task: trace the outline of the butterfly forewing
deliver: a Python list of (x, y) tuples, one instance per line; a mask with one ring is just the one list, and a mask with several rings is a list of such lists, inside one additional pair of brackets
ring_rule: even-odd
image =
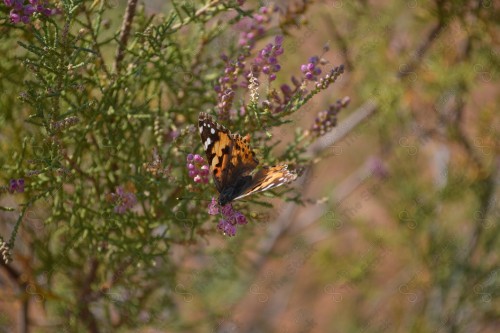
[(245, 175), (254, 170), (258, 166), (259, 162), (255, 157), (255, 152), (249, 147), (248, 137), (245, 138), (238, 134), (232, 134), (233, 142), (233, 149), (231, 159), (231, 164), (236, 167), (237, 166), (239, 176)]
[(213, 121), (212, 117), (205, 113), (200, 113), (199, 118), (199, 130), (204, 150), (205, 150), (209, 166), (214, 179), (214, 181), (219, 192), (227, 182), (228, 174), (228, 166), (230, 159), (232, 149), (233, 141), (231, 134), (225, 127)]

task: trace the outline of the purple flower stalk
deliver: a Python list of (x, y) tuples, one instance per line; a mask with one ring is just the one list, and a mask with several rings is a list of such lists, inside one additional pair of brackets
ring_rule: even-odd
[(239, 45), (248, 49), (249, 51), (253, 49), (258, 38), (264, 35), (266, 30), (265, 26), (271, 19), (272, 12), (277, 10), (277, 8), (265, 7), (261, 7), (258, 13), (251, 18), (242, 20), (239, 25), (242, 26), (244, 31), (240, 34)]
[(247, 220), (245, 216), (240, 212), (234, 210), (231, 204), (226, 204), (225, 206), (219, 207), (219, 206), (215, 197), (213, 197), (211, 202), (208, 207), (208, 213), (211, 215), (216, 215), (220, 212), (223, 218), (218, 222), (217, 228), (225, 234), (223, 235), (235, 236), (237, 228), (237, 225), (242, 225), (247, 224)]
[(326, 110), (319, 112), (311, 129), (312, 135), (318, 137), (323, 135), (328, 132), (336, 126), (337, 122), (337, 115), (343, 108), (347, 107), (350, 101), (350, 100), (347, 96), (343, 99), (338, 101), (332, 105)]
[(209, 167), (207, 163), (206, 165), (203, 157), (197, 154), (188, 154), (187, 159), (186, 157), (187, 163), (188, 174), (190, 178), (193, 178), (194, 182), (199, 183), (203, 183), (205, 184), (209, 182)]
[(319, 91), (327, 89), (331, 83), (335, 82), (340, 75), (343, 74), (344, 70), (344, 64), (339, 66), (332, 69), (323, 77), (318, 80), (315, 84), (315, 88), (313, 92), (318, 93)]
[(111, 196), (112, 200), (115, 202), (116, 206), (115, 205), (114, 211), (119, 214), (123, 214), (128, 210), (132, 208), (137, 202), (137, 199), (134, 193), (126, 191), (121, 186), (116, 189), (115, 193), (112, 193)]
[(15, 192), (22, 193), (24, 192), (24, 186), (25, 182), (24, 179), (20, 178), (21, 179), (12, 179), (10, 180), (8, 190), (11, 194)]

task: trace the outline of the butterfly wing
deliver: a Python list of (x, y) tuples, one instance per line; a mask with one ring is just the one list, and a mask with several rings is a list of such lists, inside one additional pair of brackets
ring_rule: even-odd
[(246, 189), (242, 193), (241, 195), (237, 196), (234, 200), (242, 198), (251, 194), (257, 193), (289, 183), (297, 178), (297, 174), (293, 171), (289, 171), (287, 165), (278, 165), (271, 167), (264, 167), (261, 169), (253, 176), (252, 180)]
[(231, 159), (231, 155), (233, 144), (233, 138), (229, 130), (223, 126), (213, 121), (211, 116), (203, 112), (201, 112), (199, 116), (199, 130), (203, 145), (207, 158), (211, 173), (212, 173), (217, 190), (220, 192), (224, 189), (224, 184), (228, 184), (228, 165)]
[(247, 175), (257, 167), (259, 163), (255, 156), (255, 152), (250, 148), (249, 143), (249, 136), (243, 137), (238, 134), (233, 134), (233, 147), (231, 159), (231, 164), (234, 170), (238, 170), (234, 173), (233, 177), (239, 177)]

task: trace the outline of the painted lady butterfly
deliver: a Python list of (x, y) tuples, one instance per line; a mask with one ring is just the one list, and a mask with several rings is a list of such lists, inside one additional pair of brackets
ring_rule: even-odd
[(222, 206), (234, 200), (239, 199), (248, 195), (266, 190), (291, 182), (297, 178), (297, 173), (287, 170), (287, 165), (265, 166), (256, 172), (252, 174), (260, 162), (255, 158), (255, 154), (249, 145), (249, 136), (243, 137), (238, 134), (231, 134), (229, 130), (214, 121), (210, 115), (202, 112), (199, 116), (199, 130), (210, 168), (219, 196), (218, 202)]

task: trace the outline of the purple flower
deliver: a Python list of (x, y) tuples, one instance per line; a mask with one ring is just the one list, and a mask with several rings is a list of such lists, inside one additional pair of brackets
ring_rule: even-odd
[(111, 198), (115, 205), (114, 211), (119, 214), (123, 214), (128, 210), (132, 208), (137, 202), (137, 199), (134, 193), (125, 190), (120, 186), (116, 188), (115, 193), (111, 193)]
[(17, 192), (19, 193), (23, 193), (24, 191), (24, 186), (25, 182), (24, 179), (20, 178), (21, 179), (11, 179), (9, 183), (9, 186), (8, 191), (11, 193)]
[(36, 7), (30, 5), (26, 5), (23, 10), (23, 13), (28, 16), (30, 16), (34, 14), (37, 10), (37, 8), (34, 8)]
[(17, 10), (21, 10), (23, 7), (24, 0), (4, 0), (5, 5), (9, 7), (12, 7)]

